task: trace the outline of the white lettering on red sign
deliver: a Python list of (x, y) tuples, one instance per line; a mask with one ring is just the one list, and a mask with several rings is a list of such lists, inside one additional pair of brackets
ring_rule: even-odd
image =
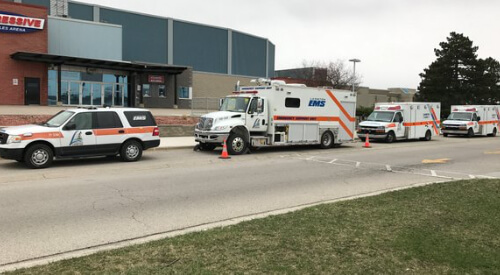
[(37, 29), (43, 29), (45, 21), (44, 19), (26, 17), (13, 15), (0, 14), (0, 25), (19, 27)]

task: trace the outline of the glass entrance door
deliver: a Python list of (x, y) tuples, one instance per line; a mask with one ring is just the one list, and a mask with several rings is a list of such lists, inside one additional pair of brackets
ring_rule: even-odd
[(98, 83), (94, 83), (93, 85), (92, 83), (92, 105), (100, 106), (103, 105), (102, 98), (102, 85)]
[(82, 82), (81, 85), (82, 85), (81, 90), (82, 91), (81, 98), (81, 104), (84, 105), (92, 105), (91, 100), (91, 86), (92, 84), (88, 82)]
[(69, 82), (69, 100), (68, 104), (71, 105), (80, 105), (80, 83), (78, 82)]

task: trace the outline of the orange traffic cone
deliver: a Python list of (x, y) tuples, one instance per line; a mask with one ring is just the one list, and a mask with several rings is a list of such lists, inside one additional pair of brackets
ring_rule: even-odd
[(224, 138), (223, 145), (223, 149), (220, 157), (218, 158), (223, 159), (228, 159), (232, 158), (228, 155), (226, 141)]
[(363, 146), (365, 148), (371, 148), (371, 146), (369, 140), (369, 134), (366, 134), (365, 142)]

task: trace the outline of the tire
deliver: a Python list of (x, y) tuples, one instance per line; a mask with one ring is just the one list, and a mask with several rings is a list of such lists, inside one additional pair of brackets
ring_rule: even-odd
[(227, 150), (230, 155), (239, 155), (243, 154), (247, 151), (248, 147), (248, 143), (244, 139), (243, 135), (235, 133), (231, 134), (226, 142), (227, 142)]
[(215, 149), (216, 147), (216, 145), (215, 144), (205, 143), (199, 143), (199, 147), (201, 151), (211, 151)]
[(140, 143), (134, 140), (130, 140), (125, 142), (122, 146), (120, 150), (120, 156), (123, 161), (128, 162), (132, 162), (140, 160), (142, 156), (142, 150), (143, 152), (142, 146)]
[(366, 138), (362, 137), (360, 137), (360, 141), (363, 142), (367, 141), (366, 140)]
[(48, 146), (44, 144), (34, 144), (27, 149), (24, 155), (24, 162), (27, 167), (33, 169), (40, 169), (49, 167), (52, 163), (53, 159), (53, 153), (52, 149)]
[(497, 134), (497, 129), (495, 128), (494, 127), (493, 132), (488, 136), (495, 137)]
[(333, 134), (329, 131), (327, 131), (322, 134), (320, 142), (320, 148), (323, 149), (327, 149), (332, 147), (334, 142), (333, 140), (334, 138)]
[(474, 132), (472, 128), (469, 128), (467, 135), (468, 138), (470, 138), (474, 136)]
[(426, 133), (424, 138), (422, 139), (425, 141), (430, 141), (432, 139), (432, 135), (431, 131), (428, 130)]
[(447, 133), (443, 133), (443, 137), (448, 137), (448, 134)]
[(393, 133), (392, 131), (388, 133), (385, 139), (386, 144), (387, 143), (391, 143), (395, 141), (395, 136), (394, 131)]

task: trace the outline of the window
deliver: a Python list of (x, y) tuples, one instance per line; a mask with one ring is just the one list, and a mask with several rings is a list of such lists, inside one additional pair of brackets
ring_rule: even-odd
[(300, 106), (300, 99), (298, 98), (286, 98), (285, 101), (285, 107), (290, 108), (299, 108)]
[(398, 112), (395, 116), (393, 122), (402, 122), (403, 120), (402, 114)]
[(253, 98), (251, 101), (250, 106), (248, 112), (250, 114), (256, 113), (257, 111), (257, 106), (258, 100), (257, 98)]
[(92, 117), (92, 113), (88, 112), (86, 113), (80, 113), (74, 116), (66, 125), (69, 131), (70, 130), (81, 130), (92, 129), (92, 124), (93, 120)]
[(179, 87), (178, 90), (178, 97), (181, 99), (191, 99), (191, 88), (189, 87)]
[(165, 85), (159, 85), (159, 97), (166, 97), (166, 90)]
[(99, 129), (114, 128), (123, 128), (123, 126), (117, 113), (115, 112), (97, 112), (96, 114), (97, 120), (97, 124), (95, 128)]
[(143, 84), (142, 87), (143, 97), (150, 97), (151, 95), (150, 85), (148, 84)]
[(150, 112), (138, 111), (126, 111), (124, 113), (129, 123), (132, 127), (151, 126), (156, 126), (156, 123), (154, 118)]

